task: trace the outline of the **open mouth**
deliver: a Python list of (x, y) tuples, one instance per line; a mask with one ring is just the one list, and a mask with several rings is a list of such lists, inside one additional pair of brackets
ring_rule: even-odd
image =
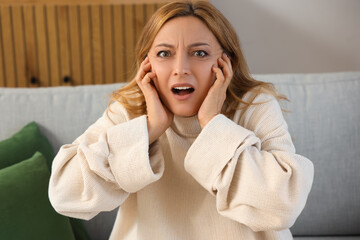
[(191, 93), (194, 92), (194, 88), (190, 87), (174, 87), (173, 89), (172, 87), (172, 92), (177, 95), (186, 95)]

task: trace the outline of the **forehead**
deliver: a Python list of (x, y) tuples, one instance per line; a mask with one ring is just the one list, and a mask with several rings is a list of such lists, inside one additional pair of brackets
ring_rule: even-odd
[(198, 18), (193, 16), (187, 16), (185, 17), (177, 17), (165, 23), (156, 36), (154, 40), (153, 46), (160, 43), (165, 43), (169, 44), (176, 45), (182, 42), (185, 44), (189, 44), (197, 42), (205, 42), (212, 46), (219, 46), (217, 39), (205, 23)]

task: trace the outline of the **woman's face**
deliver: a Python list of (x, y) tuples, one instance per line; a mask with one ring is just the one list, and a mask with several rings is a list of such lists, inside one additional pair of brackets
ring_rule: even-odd
[(185, 17), (178, 17), (171, 20), (162, 27), (155, 38), (148, 55), (151, 66), (151, 71), (156, 73), (156, 77), (153, 81), (161, 99), (168, 109), (176, 115), (186, 117), (196, 115), (210, 88), (215, 80), (215, 74), (212, 70), (213, 65), (217, 66), (217, 59), (222, 55), (222, 48), (215, 37), (205, 24), (198, 18), (191, 16)]

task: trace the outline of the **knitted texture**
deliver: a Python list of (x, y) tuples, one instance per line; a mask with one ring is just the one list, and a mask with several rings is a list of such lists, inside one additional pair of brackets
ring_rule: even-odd
[(124, 108), (118, 103), (114, 103), (111, 107), (112, 112), (107, 112), (82, 135), (71, 144), (63, 145), (54, 160), (49, 189), (49, 197), (55, 209), (60, 213), (77, 218), (90, 219), (102, 211), (109, 211), (121, 205), (110, 239), (287, 239), (293, 239), (289, 230), (304, 207), (313, 181), (313, 164), (303, 156), (297, 155), (279, 105), (273, 97), (263, 94), (254, 99), (259, 104), (251, 106), (245, 110), (238, 110), (232, 120), (219, 113), (202, 130), (196, 116), (185, 118), (175, 116), (172, 124), (158, 140), (149, 146), (146, 117), (131, 118)]

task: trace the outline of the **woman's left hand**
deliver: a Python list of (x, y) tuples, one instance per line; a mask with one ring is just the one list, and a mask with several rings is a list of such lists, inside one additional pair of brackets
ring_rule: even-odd
[(211, 71), (214, 71), (216, 75), (216, 79), (214, 83), (211, 87), (200, 108), (198, 112), (198, 119), (202, 128), (204, 128), (207, 123), (214, 117), (221, 112), (222, 107), (226, 98), (226, 92), (231, 80), (233, 76), (233, 72), (232, 68), (231, 61), (227, 55), (224, 52), (221, 57), (217, 60), (219, 67), (213, 66)]

